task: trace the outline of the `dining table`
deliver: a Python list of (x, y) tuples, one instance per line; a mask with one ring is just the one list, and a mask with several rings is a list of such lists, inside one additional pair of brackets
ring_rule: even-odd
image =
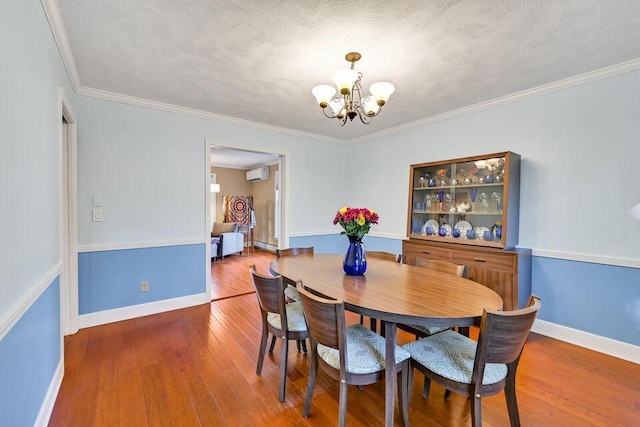
[[(482, 284), (453, 275), (425, 268), (378, 259), (368, 259), (366, 272), (359, 276), (345, 274), (343, 270), (343, 255), (333, 254), (313, 254), (278, 258), (270, 263), (270, 269), (273, 274), (278, 274), (296, 282), (301, 281), (304, 286), (330, 299), (343, 300), (347, 310), (384, 321), (383, 331), (386, 341), (385, 356), (385, 372), (395, 372), (396, 324), (454, 327), (478, 326), (484, 310), (501, 310), (504, 302), (497, 293)], [(389, 427), (394, 425), (396, 375), (385, 375), (385, 425)], [(403, 422), (408, 426), (408, 419)]]

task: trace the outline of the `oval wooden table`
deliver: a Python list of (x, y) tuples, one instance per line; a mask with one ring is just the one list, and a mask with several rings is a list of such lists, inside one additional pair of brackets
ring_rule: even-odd
[[(456, 326), (465, 327), (479, 324), (484, 309), (497, 310), (502, 308), (503, 302), (498, 294), (481, 284), (452, 275), (414, 266), (376, 259), (367, 259), (367, 270), (364, 276), (347, 276), (342, 269), (343, 256), (334, 254), (317, 254), (278, 258), (269, 265), (272, 273), (282, 275), (293, 281), (302, 281), (304, 285), (327, 297), (343, 300), (348, 310), (385, 321), (386, 353), (386, 372), (393, 372), (395, 363), (396, 323), (431, 326)], [(385, 375), (385, 426), (394, 426), (396, 375)]]

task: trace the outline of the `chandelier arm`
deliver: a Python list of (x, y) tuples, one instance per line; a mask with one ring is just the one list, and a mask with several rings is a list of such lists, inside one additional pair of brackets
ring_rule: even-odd
[(327, 114), (327, 111), (326, 113), (327, 108), (324, 108), (322, 109), (323, 113), (326, 117), (331, 119), (336, 117), (336, 116), (333, 112), (331, 115)]

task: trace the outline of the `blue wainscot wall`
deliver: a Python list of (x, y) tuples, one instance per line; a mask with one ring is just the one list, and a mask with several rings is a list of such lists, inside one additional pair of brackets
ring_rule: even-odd
[(37, 419), (50, 387), (54, 382), (56, 371), (61, 364), (60, 293), (59, 277), (53, 281), (0, 342), (0, 414), (0, 426), (22, 427), (32, 427)]
[[(79, 254), (79, 311), (81, 315), (142, 304), (204, 293), (206, 289), (205, 262), (205, 244), (189, 244), (175, 246), (84, 252)], [(149, 282), (149, 291), (141, 293), (140, 284), (143, 280)]]
[[(633, 345), (640, 346), (640, 269), (634, 268), (537, 256), (532, 257), (532, 292), (541, 297), (542, 307), (538, 320)], [(347, 237), (335, 234), (331, 235), (296, 237), (290, 239), (290, 246), (314, 246), (317, 253), (346, 253), (348, 242)], [(367, 250), (379, 250), (394, 253), (402, 253), (402, 240), (377, 237), (367, 235), (363, 240)], [(586, 344), (582, 342), (575, 342), (579, 345)], [(566, 337), (556, 336), (561, 339)]]

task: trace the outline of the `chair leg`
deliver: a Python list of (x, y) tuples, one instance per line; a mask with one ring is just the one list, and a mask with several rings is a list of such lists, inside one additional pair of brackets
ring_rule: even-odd
[(283, 339), (282, 348), (281, 363), (280, 384), (279, 401), (283, 403), (285, 398), (286, 380), (286, 372), (288, 352), (288, 340), (285, 336)]
[(477, 397), (471, 396), (471, 407), (472, 427), (482, 427), (482, 415), (481, 417), (482, 404), (481, 397)]
[(268, 337), (268, 331), (267, 326), (263, 323), (263, 328), (260, 345), (256, 373), (257, 375), (261, 375), (261, 372), (263, 364)]
[(311, 367), (308, 379), (307, 389), (304, 406), (303, 413), (303, 418), (308, 418), (310, 415), (310, 411), (311, 403), (315, 386), (317, 375), (317, 367), (318, 363), (317, 358), (317, 353), (312, 346)]
[(423, 388), (422, 397), (423, 399), (427, 399), (429, 395), (430, 389), (430, 383), (431, 383), (430, 379), (425, 376), (424, 379), (424, 384)]
[(301, 350), (301, 344), (300, 340), (296, 340), (296, 347), (298, 352), (302, 351)]
[(398, 373), (397, 383), (398, 381), (398, 397), (399, 407), (402, 415), (404, 427), (409, 425), (408, 410), (408, 388), (409, 362), (408, 360), (403, 363), (402, 370)]
[(269, 350), (270, 355), (272, 353), (273, 353), (274, 348), (276, 340), (276, 337), (274, 336), (273, 335)]
[(302, 340), (300, 341), (301, 343), (302, 349), (305, 355), (306, 354), (308, 353), (306, 344), (306, 340)]
[(340, 381), (340, 385), (339, 406), (339, 427), (344, 427), (346, 424), (346, 419), (348, 399), (348, 383)]
[(364, 317), (361, 313), (360, 318), (360, 325), (363, 325), (364, 319)]
[(452, 393), (451, 390), (447, 389), (446, 388), (444, 396), (445, 400), (449, 400), (451, 396)]
[(520, 421), (518, 408), (516, 395), (515, 382), (515, 369), (511, 369), (509, 366), (508, 374), (506, 380), (505, 389), (504, 391), (509, 415), (510, 423), (511, 427), (520, 427)]

